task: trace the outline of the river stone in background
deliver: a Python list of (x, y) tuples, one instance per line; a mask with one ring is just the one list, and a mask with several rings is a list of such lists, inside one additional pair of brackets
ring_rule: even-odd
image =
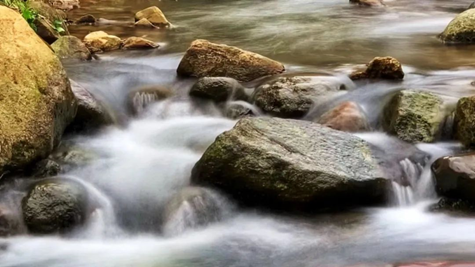
[(156, 43), (150, 40), (140, 37), (128, 37), (123, 43), (122, 49), (154, 49), (159, 47), (160, 46)]
[(199, 79), (193, 86), (190, 90), (189, 94), (192, 96), (210, 99), (218, 103), (220, 102), (224, 102), (228, 100), (248, 100), (248, 96), (246, 95), (244, 87), (237, 81), (233, 78), (221, 77), (205, 77)]
[(88, 14), (81, 17), (75, 21), (75, 24), (82, 25), (80, 24), (93, 25), (95, 24), (97, 20), (93, 15), (89, 14)]
[(328, 96), (332, 96), (334, 92), (338, 92), (344, 85), (334, 77), (328, 76), (296, 76), (292, 77), (280, 77), (257, 88), (252, 98), (255, 105), (265, 112), (274, 116), (285, 118), (301, 118), (309, 111), (314, 104), (320, 103), (326, 100)]
[(0, 67), (0, 174), (7, 169), (20, 168), (34, 161), (47, 156), (59, 142), (64, 130), (73, 119), (77, 108), (75, 99), (70, 87), (69, 81), (59, 60), (53, 52), (35, 33), (21, 16), (13, 10), (0, 6), (0, 38), (1, 42), (0, 57), (2, 61)]
[(133, 24), (137, 27), (150, 28), (159, 28), (155, 26), (147, 19), (143, 18), (144, 19), (141, 19)]
[(455, 113), (454, 124), (454, 133), (455, 137), (467, 147), (474, 146), (475, 144), (475, 96), (471, 96), (469, 97), (463, 97), (458, 101)]
[(135, 20), (136, 22), (142, 20), (142, 19), (146, 19), (153, 24), (157, 26), (163, 27), (168, 26), (170, 25), (169, 21), (168, 21), (163, 13), (158, 7), (154, 6), (147, 8), (136, 13), (135, 16)]
[(69, 130), (77, 131), (92, 130), (96, 130), (100, 127), (112, 124), (115, 122), (110, 112), (99, 102), (95, 98), (90, 92), (79, 84), (72, 80), (70, 80), (72, 90), (77, 100), (78, 106), (76, 117), (68, 129)]
[(119, 37), (112, 35), (108, 35), (106, 32), (102, 31), (98, 31), (90, 33), (84, 37), (84, 42), (87, 48), (91, 51), (96, 53), (97, 52), (104, 52), (116, 50), (121, 48), (122, 42), (122, 41)]
[(375, 79), (398, 80), (403, 80), (405, 74), (403, 72), (401, 63), (396, 59), (392, 57), (376, 57), (368, 64), (365, 70), (361, 71), (356, 71), (350, 75), (350, 79), (354, 80), (369, 79)]
[(438, 96), (432, 93), (409, 90), (402, 90), (394, 96), (384, 109), (383, 114), (383, 126), (385, 130), (397, 136), (404, 141), (413, 143), (424, 142), (435, 142), (439, 134), (444, 121), (444, 117), (445, 113), (443, 105), (443, 100)]
[(219, 44), (215, 44), (205, 40), (194, 40), (183, 57), (178, 67), (177, 71), (178, 75), (195, 77), (199, 78), (204, 77), (230, 77), (242, 82), (248, 82), (262, 77), (281, 73), (285, 70), (284, 66), (280, 63), (258, 54), (243, 50), (236, 47)]
[(447, 157), (443, 157), (434, 162), (432, 166), (432, 170), (435, 176), (436, 189), (439, 194), (446, 197), (467, 200), (475, 203), (475, 154), (473, 153), (458, 155)]
[(383, 1), (379, 0), (351, 0), (348, 2), (362, 6), (372, 7), (376, 6), (379, 7), (384, 6), (383, 3)]
[(90, 51), (80, 39), (74, 36), (64, 36), (59, 38), (50, 46), (58, 56), (63, 59), (69, 58), (73, 58), (83, 60), (89, 60), (93, 58)]
[(468, 9), (454, 18), (449, 24), (444, 31), (438, 36), (442, 41), (446, 43), (475, 43), (475, 9)]
[(22, 200), (22, 207), (24, 219), (28, 229), (32, 233), (45, 234), (61, 232), (65, 232), (73, 228), (82, 224), (86, 220), (87, 204), (87, 191), (83, 186), (73, 181), (59, 178), (60, 179), (49, 179), (41, 181), (34, 185), (26, 197)]
[(356, 205), (383, 203), (390, 184), (389, 180), (385, 179), (376, 162), (367, 143), (361, 139), (350, 134), (333, 130), (312, 122), (259, 117), (241, 119), (233, 129), (220, 135), (208, 149), (194, 167), (192, 174), (192, 181), (197, 184), (207, 185), (219, 188), (240, 201), (252, 205), (276, 206), (282, 208), (308, 208), (312, 209), (343, 208)]
[(358, 104), (354, 102), (347, 101), (326, 112), (322, 116), (314, 121), (333, 129), (348, 132), (366, 132), (371, 130), (370, 125), (364, 112)]

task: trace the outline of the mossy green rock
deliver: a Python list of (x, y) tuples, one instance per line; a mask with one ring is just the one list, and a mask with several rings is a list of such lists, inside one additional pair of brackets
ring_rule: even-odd
[(64, 179), (48, 179), (39, 182), (33, 186), (27, 196), (23, 199), (22, 204), (23, 216), (26, 224), (29, 231), (33, 233), (45, 234), (59, 232), (65, 232), (81, 224), (85, 221), (87, 210), (87, 191), (83, 186), (76, 182)]
[(361, 139), (350, 134), (330, 129), (312, 122), (271, 118), (246, 118), (240, 120), (233, 129), (220, 135), (208, 149), (194, 167), (192, 177), (194, 183), (217, 187), (244, 203), (252, 205), (265, 205), (273, 207), (314, 209), (337, 208), (365, 204), (382, 203), (390, 183), (384, 176), (375, 160), (367, 143)]
[(53, 52), (35, 33), (21, 16), (13, 10), (0, 6), (0, 48), (0, 57), (2, 61), (0, 67), (0, 173), (8, 169), (20, 168), (36, 160), (46, 157), (59, 142), (65, 128), (73, 119), (76, 113), (76, 102), (70, 87), (69, 81), (59, 60)]
[(443, 102), (441, 98), (433, 93), (409, 90), (403, 90), (396, 94), (386, 106), (384, 110), (383, 119), (383, 125), (386, 131), (396, 135), (402, 140), (413, 143), (424, 142), (434, 142), (440, 133), (441, 127), (444, 120), (444, 113)]
[(78, 38), (74, 36), (64, 36), (58, 38), (51, 46), (54, 51), (59, 57), (63, 59), (72, 58), (83, 60), (90, 60), (92, 57), (91, 53), (82, 41)]
[(475, 146), (475, 96), (468, 97), (463, 97), (458, 101), (455, 113), (454, 131), (455, 137), (467, 147), (471, 147)]
[(446, 43), (475, 43), (475, 9), (468, 9), (453, 19), (446, 28), (443, 33), (439, 34), (439, 38)]

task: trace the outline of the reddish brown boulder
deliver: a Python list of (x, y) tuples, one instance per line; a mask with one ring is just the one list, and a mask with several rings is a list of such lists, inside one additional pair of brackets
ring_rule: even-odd
[(323, 114), (321, 117), (316, 120), (316, 122), (324, 125), (330, 128), (337, 130), (348, 132), (359, 132), (370, 131), (371, 128), (367, 120), (366, 116), (361, 108), (357, 103), (348, 101), (341, 104)]

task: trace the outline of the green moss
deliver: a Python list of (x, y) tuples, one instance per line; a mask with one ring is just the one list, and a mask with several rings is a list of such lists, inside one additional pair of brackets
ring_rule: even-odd
[(451, 21), (442, 34), (439, 35), (442, 41), (449, 43), (475, 43), (475, 9), (470, 9), (460, 14), (455, 18)]

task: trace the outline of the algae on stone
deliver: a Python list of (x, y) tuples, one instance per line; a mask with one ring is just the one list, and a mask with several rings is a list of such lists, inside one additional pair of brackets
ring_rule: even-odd
[(469, 9), (457, 16), (451, 21), (443, 32), (439, 36), (440, 39), (446, 43), (475, 43), (475, 9)]

